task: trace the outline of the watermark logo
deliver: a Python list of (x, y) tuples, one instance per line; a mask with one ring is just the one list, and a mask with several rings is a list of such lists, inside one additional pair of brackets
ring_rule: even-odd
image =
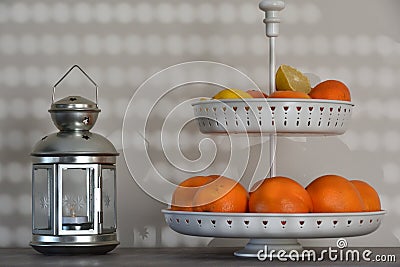
[[(252, 179), (266, 175), (271, 170), (269, 164), (265, 164), (267, 155), (263, 146), (268, 144), (268, 137), (255, 134), (250, 137), (246, 134), (238, 135), (218, 136), (204, 136), (196, 125), (202, 120), (215, 120), (213, 116), (205, 115), (195, 115), (192, 104), (204, 100), (204, 97), (211, 96), (217, 92), (227, 88), (259, 89), (256, 83), (238, 69), (221, 63), (202, 61), (195, 61), (182, 63), (163, 69), (147, 79), (140, 87), (136, 89), (129, 103), (124, 116), (122, 132), (122, 148), (129, 172), (139, 187), (151, 197), (162, 203), (171, 204), (172, 194), (183, 178), (199, 175), (219, 174), (234, 179), (238, 182), (245, 176)], [(247, 122), (235, 116), (235, 123), (240, 128), (244, 128)], [(257, 110), (249, 109), (248, 118), (255, 118), (259, 115)], [(225, 117), (234, 114), (234, 109), (225, 108), (224, 113)], [(252, 170), (249, 171), (250, 155), (257, 161), (252, 160)], [(226, 124), (220, 124), (224, 129)], [(251, 185), (255, 181), (249, 181)], [(209, 199), (210, 202), (217, 199)], [(258, 146), (259, 150), (253, 147)]]
[(348, 244), (347, 240), (343, 238), (339, 238), (336, 243), (336, 247), (329, 247), (320, 251), (312, 249), (298, 250), (278, 250), (270, 249), (265, 244), (264, 249), (258, 250), (257, 256), (258, 260), (263, 261), (284, 261), (303, 261), (318, 262), (327, 261), (334, 262), (338, 261), (343, 262), (378, 262), (382, 263), (389, 262), (396, 262), (396, 255), (392, 254), (374, 254), (372, 250), (368, 249), (348, 249)]
[(342, 249), (347, 248), (348, 244), (346, 239), (342, 238), (339, 238), (336, 243), (337, 248)]

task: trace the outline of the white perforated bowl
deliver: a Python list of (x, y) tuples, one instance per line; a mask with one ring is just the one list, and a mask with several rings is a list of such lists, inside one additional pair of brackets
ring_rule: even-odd
[(170, 228), (179, 233), (188, 235), (214, 237), (245, 238), (279, 238), (283, 239), (339, 237), (356, 236), (368, 234), (374, 231), (378, 228), (386, 211), (372, 212), (338, 213), (321, 213), (287, 214), (249, 213), (224, 213), (202, 212), (190, 212), (163, 210), (166, 221)]
[(259, 98), (255, 99), (209, 100), (199, 101), (193, 104), (194, 111), (201, 133), (272, 133), (285, 134), (289, 133), (298, 134), (319, 134), (334, 135), (343, 134), (346, 130), (352, 114), (353, 104), (345, 101), (339, 101), (308, 99), (264, 99)]

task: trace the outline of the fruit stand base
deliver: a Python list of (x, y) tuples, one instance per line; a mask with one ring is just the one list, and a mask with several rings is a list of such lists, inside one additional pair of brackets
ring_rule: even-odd
[(277, 257), (278, 253), (283, 250), (288, 253), (292, 251), (296, 251), (300, 254), (303, 250), (303, 249), (296, 239), (260, 239), (250, 239), (246, 246), (242, 249), (235, 252), (234, 251), (234, 255), (240, 257), (259, 257), (264, 258)]

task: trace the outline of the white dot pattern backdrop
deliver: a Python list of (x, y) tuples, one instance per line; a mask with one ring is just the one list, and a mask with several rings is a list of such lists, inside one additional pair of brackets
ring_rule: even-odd
[[(0, 247), (27, 247), (31, 236), (31, 163), (29, 155), (34, 144), (45, 134), (56, 131), (47, 112), (50, 106), (52, 86), (72, 64), (80, 64), (99, 85), (99, 106), (102, 111), (94, 131), (105, 135), (122, 152), (121, 131), (125, 111), (132, 96), (141, 83), (153, 74), (169, 66), (186, 61), (200, 60), (221, 62), (236, 68), (245, 73), (263, 89), (267, 86), (268, 49), (262, 13), (258, 8), (258, 0), (227, 0), (187, 1), (181, 0), (153, 1), (64, 1), (0, 1)], [(349, 238), (349, 245), (372, 246), (397, 246), (400, 238), (400, 198), (398, 194), (400, 186), (400, 93), (399, 88), (400, 66), (399, 1), (354, 0), (350, 1), (308, 0), (286, 0), (286, 8), (281, 14), (281, 34), (277, 41), (277, 63), (293, 65), (304, 72), (313, 74), (312, 83), (327, 79), (338, 79), (346, 83), (351, 90), (355, 109), (349, 130), (341, 137), (279, 138), (277, 155), (278, 173), (295, 178), (304, 185), (322, 174), (335, 173), (353, 179), (366, 180), (379, 191), (383, 207), (389, 211), (380, 229), (369, 236)], [(160, 210), (166, 206), (144, 193), (131, 176), (122, 155), (118, 160), (118, 229), (121, 246), (129, 247), (238, 245), (243, 240), (218, 240), (180, 235), (167, 228)], [(95, 96), (90, 84), (76, 72), (69, 76), (56, 91), (56, 97), (78, 94), (90, 98)], [(186, 99), (185, 90), (181, 88), (173, 98), (167, 99), (155, 119), (162, 121), (164, 113)], [(161, 157), (155, 164), (179, 182), (190, 176), (177, 171)], [(195, 139), (192, 134), (183, 134), (180, 139), (184, 151), (198, 150), (197, 137), (204, 138), (197, 130)], [(334, 240), (301, 240), (306, 245), (327, 245)], [(206, 69), (200, 70), (213, 77), (220, 75), (222, 80), (236, 79)], [(139, 147), (143, 141), (139, 136), (132, 136), (131, 144)], [(172, 76), (169, 81), (160, 81), (160, 86), (174, 82)], [(205, 91), (204, 96), (210, 96), (218, 89)], [(217, 157), (216, 170), (222, 164)], [(196, 73), (186, 73), (191, 77), (196, 77)], [(153, 129), (155, 135), (160, 133)]]

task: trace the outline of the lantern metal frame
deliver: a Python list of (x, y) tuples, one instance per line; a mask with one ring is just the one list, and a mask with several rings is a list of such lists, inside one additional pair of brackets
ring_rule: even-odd
[[(119, 154), (108, 139), (100, 135), (89, 131), (94, 126), (99, 112), (98, 105), (98, 85), (77, 65), (73, 65), (53, 87), (52, 104), (49, 110), (54, 123), (60, 131), (44, 137), (36, 144), (31, 154), (32, 158), (32, 240), (29, 244), (36, 250), (45, 254), (104, 254), (115, 248), (119, 243), (117, 236), (117, 219), (116, 158)], [(74, 68), (78, 68), (90, 81), (94, 85), (96, 90), (95, 103), (85, 98), (78, 96), (72, 96), (64, 98), (55, 102), (55, 89), (60, 83)], [(75, 208), (70, 209), (74, 211), (73, 215), (64, 216), (64, 182), (73, 184), (67, 175), (71, 175), (80, 183), (85, 184), (84, 194), (80, 209), (84, 207), (84, 216), (75, 216)], [(38, 195), (39, 189), (35, 179), (39, 179), (39, 172), (35, 174), (36, 170), (46, 170), (47, 190), (42, 180), (43, 192), (48, 196), (43, 196), (45, 208), (47, 213), (38, 215), (36, 210), (38, 206)], [(112, 191), (112, 199), (107, 199), (107, 203), (112, 210), (104, 214), (103, 190), (105, 190), (104, 180), (109, 178), (108, 186)], [(49, 226), (42, 229), (37, 229), (36, 220), (40, 220)], [(110, 176), (104, 177), (104, 170), (110, 170)], [(70, 170), (85, 170), (78, 175)], [(108, 225), (104, 226), (104, 217), (108, 218)], [(78, 180), (81, 175), (85, 180)], [(69, 169), (70, 173), (63, 173)]]
[[(63, 182), (64, 178), (63, 173), (64, 170), (68, 170), (77, 169), (86, 170), (86, 202), (87, 210), (86, 212), (89, 218), (88, 221), (93, 221), (93, 226), (91, 229), (75, 230), (64, 230), (64, 228), (58, 228), (58, 235), (73, 235), (96, 234), (101, 234), (101, 227), (98, 226), (101, 224), (101, 218), (100, 213), (102, 210), (99, 204), (101, 203), (101, 178), (99, 175), (99, 168), (102, 168), (97, 164), (58, 164), (57, 167), (58, 168), (57, 175), (57, 183), (58, 199), (57, 204), (56, 211), (58, 222), (58, 226), (64, 225), (63, 218), (64, 218), (63, 213), (64, 195), (59, 193), (63, 191)], [(90, 215), (94, 217), (90, 220)], [(93, 204), (93, 207), (90, 207), (90, 204)], [(91, 201), (91, 197), (93, 197), (93, 201)], [(91, 187), (91, 182), (93, 184)]]

